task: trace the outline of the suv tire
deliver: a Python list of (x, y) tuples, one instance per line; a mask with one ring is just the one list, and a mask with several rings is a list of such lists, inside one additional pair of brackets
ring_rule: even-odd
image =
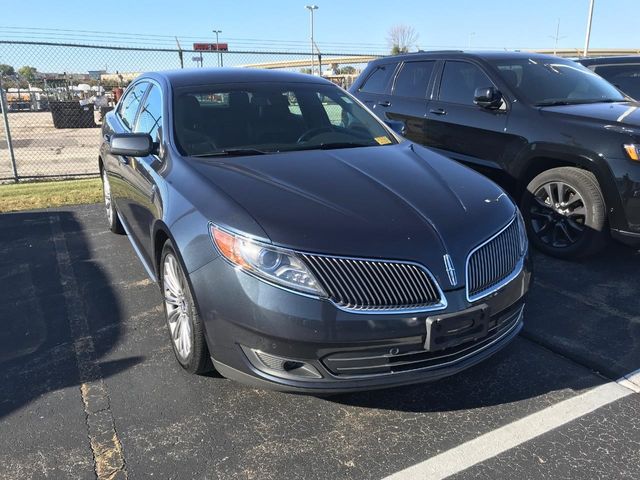
[(607, 235), (606, 207), (600, 187), (594, 173), (574, 167), (560, 167), (545, 171), (535, 177), (528, 185), (520, 204), (531, 242), (542, 252), (562, 259), (575, 259), (595, 254), (606, 245)]

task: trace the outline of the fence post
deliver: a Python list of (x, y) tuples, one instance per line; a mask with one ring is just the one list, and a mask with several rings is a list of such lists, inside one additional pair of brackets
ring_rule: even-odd
[(2, 113), (4, 122), (5, 132), (8, 150), (12, 166), (14, 181), (17, 183), (19, 180), (16, 165), (15, 154), (13, 148), (8, 117), (8, 108), (5, 94), (4, 89), (2, 83), (2, 74), (0, 74), (0, 106), (2, 109)]

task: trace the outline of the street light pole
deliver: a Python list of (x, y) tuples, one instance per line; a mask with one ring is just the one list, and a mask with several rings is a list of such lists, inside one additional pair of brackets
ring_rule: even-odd
[(222, 33), (222, 30), (213, 30), (213, 34), (214, 32), (216, 36), (216, 47), (218, 54), (218, 65), (219, 67), (222, 66), (223, 61), (222, 60), (222, 55), (219, 49), (219, 34)]
[(585, 44), (583, 54), (584, 57), (587, 57), (589, 48), (590, 37), (592, 24), (592, 20), (595, 0), (590, 0), (590, 5), (589, 10), (587, 27), (585, 40)]
[(311, 73), (313, 76), (315, 67), (314, 54), (314, 10), (317, 10), (319, 7), (316, 5), (306, 5), (306, 7), (310, 12), (310, 34), (311, 56)]

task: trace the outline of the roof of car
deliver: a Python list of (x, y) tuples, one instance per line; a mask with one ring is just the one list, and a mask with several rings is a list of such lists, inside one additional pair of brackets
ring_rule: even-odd
[(196, 68), (164, 71), (147, 73), (143, 76), (152, 77), (160, 77), (165, 79), (174, 87), (180, 87), (196, 85), (252, 82), (279, 82), (302, 83), (319, 83), (330, 84), (332, 83), (319, 77), (306, 74), (283, 71), (268, 70), (264, 69), (240, 68)]
[(584, 65), (595, 65), (616, 64), (620, 64), (631, 63), (635, 64), (640, 63), (640, 55), (630, 55), (626, 56), (599, 57), (582, 58), (577, 60), (575, 60)]
[(546, 58), (550, 59), (558, 57), (526, 51), (504, 51), (500, 50), (496, 51), (476, 51), (454, 50), (439, 50), (437, 51), (423, 51), (415, 52), (388, 57), (384, 57), (376, 60), (371, 63), (377, 63), (390, 60), (397, 61), (401, 61), (414, 60), (420, 58), (469, 58), (492, 59), (507, 59), (530, 58)]

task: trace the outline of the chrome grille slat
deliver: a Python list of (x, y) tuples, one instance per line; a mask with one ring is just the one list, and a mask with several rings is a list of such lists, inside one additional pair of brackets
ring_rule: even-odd
[(518, 221), (514, 218), (503, 230), (483, 244), (476, 248), (470, 255), (467, 261), (467, 292), (470, 300), (476, 300), (506, 279), (516, 270), (521, 259), (519, 245)]
[(416, 264), (406, 262), (374, 260), (306, 254), (301, 255), (332, 301), (339, 306), (347, 309), (361, 311), (387, 311), (426, 308), (439, 308), (445, 305), (441, 292), (431, 275), (422, 267)]

